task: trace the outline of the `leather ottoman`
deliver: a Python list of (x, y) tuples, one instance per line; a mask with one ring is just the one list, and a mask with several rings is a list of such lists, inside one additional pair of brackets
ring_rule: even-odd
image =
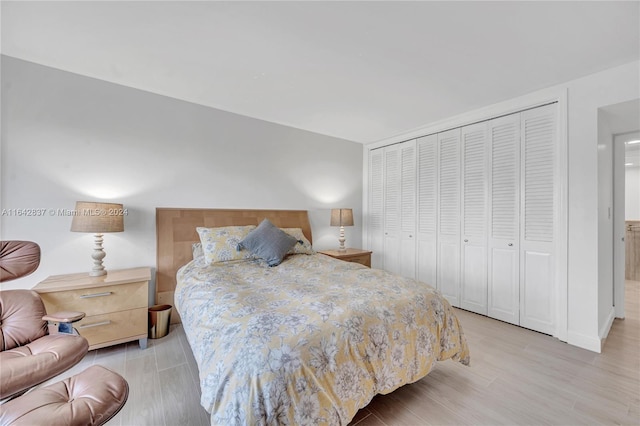
[(0, 406), (0, 425), (102, 425), (118, 413), (127, 400), (129, 391), (128, 384), (122, 376), (98, 365), (94, 365), (80, 373), (65, 380), (40, 388), (31, 391)]

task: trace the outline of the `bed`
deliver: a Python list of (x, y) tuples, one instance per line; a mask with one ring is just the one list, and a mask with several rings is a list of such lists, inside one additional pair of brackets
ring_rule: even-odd
[[(202, 393), (201, 404), (211, 415), (211, 424), (345, 424), (378, 393), (386, 394), (405, 384), (415, 382), (429, 373), (436, 361), (449, 359), (469, 364), (469, 352), (463, 332), (452, 308), (437, 290), (425, 284), (319, 254), (290, 254), (276, 267), (269, 267), (264, 260), (252, 258), (210, 263), (197, 253), (193, 259), (192, 243), (200, 241), (194, 227), (203, 226), (256, 225), (266, 217), (279, 228), (299, 228), (311, 243), (311, 234), (306, 211), (158, 209), (158, 300), (167, 299), (171, 293), (198, 366)], [(178, 277), (174, 284), (160, 278)]]

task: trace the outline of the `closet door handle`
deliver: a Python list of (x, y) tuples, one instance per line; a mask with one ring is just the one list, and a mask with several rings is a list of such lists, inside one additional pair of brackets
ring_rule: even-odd
[(509, 248), (510, 247), (513, 246), (513, 243), (508, 243)]
[(468, 243), (468, 239), (464, 239), (465, 244), (467, 241)]

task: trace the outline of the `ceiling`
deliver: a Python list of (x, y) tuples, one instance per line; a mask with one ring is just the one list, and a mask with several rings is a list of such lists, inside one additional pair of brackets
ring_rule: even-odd
[(432, 122), (639, 59), (640, 55), (640, 2), (585, 1), (559, 2), (358, 2), (187, 2), (183, 1), (101, 2), (79, 1), (1, 2), (1, 52), (10, 56), (123, 85), (293, 127), (364, 143), (384, 139)]

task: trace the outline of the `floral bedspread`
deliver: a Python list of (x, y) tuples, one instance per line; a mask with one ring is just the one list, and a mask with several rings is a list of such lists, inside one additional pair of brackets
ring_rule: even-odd
[(247, 424), (345, 424), (378, 393), (386, 394), (407, 383), (414, 382), (428, 374), (436, 360), (451, 359), (469, 364), (469, 351), (461, 327), (451, 307), (438, 291), (425, 284), (319, 254), (289, 256), (281, 265), (271, 268), (260, 260), (240, 261), (204, 266), (202, 261), (195, 260), (178, 270), (175, 302), (189, 342), (198, 365), (202, 392), (201, 404), (211, 415), (211, 422), (216, 425)]

